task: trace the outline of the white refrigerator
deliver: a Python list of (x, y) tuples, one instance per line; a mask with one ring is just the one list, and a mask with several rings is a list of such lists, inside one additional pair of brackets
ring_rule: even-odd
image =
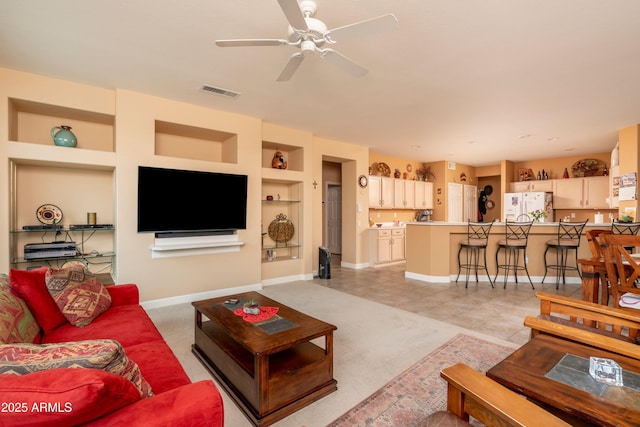
[(521, 193), (505, 193), (503, 206), (506, 220), (513, 221), (529, 221), (534, 218), (528, 213), (537, 210), (544, 211), (548, 214), (540, 221), (549, 222), (554, 222), (553, 199), (553, 193), (549, 192), (523, 192)]

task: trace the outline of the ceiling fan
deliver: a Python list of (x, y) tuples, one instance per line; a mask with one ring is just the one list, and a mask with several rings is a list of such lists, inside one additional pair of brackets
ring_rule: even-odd
[(323, 58), (356, 77), (362, 76), (369, 71), (333, 49), (323, 46), (332, 44), (360, 36), (364, 36), (398, 28), (398, 20), (393, 14), (389, 14), (329, 30), (323, 22), (313, 17), (317, 9), (316, 2), (312, 0), (301, 0), (299, 4), (297, 0), (277, 0), (289, 23), (288, 40), (280, 39), (244, 39), (216, 40), (216, 46), (223, 47), (270, 46), (297, 46), (300, 50), (293, 54), (276, 81), (288, 81), (302, 63), (306, 55), (316, 52)]

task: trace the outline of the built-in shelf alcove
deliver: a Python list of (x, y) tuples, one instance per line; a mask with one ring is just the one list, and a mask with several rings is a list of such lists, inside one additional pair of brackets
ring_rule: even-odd
[(155, 120), (155, 155), (195, 160), (201, 160), (213, 162), (232, 163), (238, 163), (237, 134), (216, 130)]
[[(77, 148), (97, 151), (114, 152), (115, 148), (114, 137), (115, 119), (113, 115), (47, 104), (13, 98), (9, 98), (9, 141), (53, 146), (54, 142), (51, 136), (51, 128), (62, 125), (70, 126), (78, 141)], [(70, 147), (61, 147), (66, 150)]]

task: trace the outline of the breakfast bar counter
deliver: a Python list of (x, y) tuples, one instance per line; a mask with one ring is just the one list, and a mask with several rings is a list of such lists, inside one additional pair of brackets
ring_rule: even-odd
[[(455, 280), (458, 272), (457, 255), (460, 242), (467, 238), (467, 223), (451, 223), (439, 221), (431, 222), (410, 222), (406, 224), (406, 264), (405, 277), (435, 283), (448, 283)], [(557, 237), (558, 222), (535, 222), (530, 230), (527, 251), (529, 273), (534, 284), (540, 283), (545, 272), (543, 256), (546, 248), (546, 242)], [(505, 238), (505, 222), (494, 222), (489, 237), (487, 249), (487, 267), (492, 280), (496, 273), (495, 255), (498, 241)], [(585, 234), (586, 230), (599, 229), (611, 229), (611, 223), (588, 223), (584, 229), (578, 252), (578, 258), (591, 258), (591, 253)], [(575, 271), (567, 271), (566, 283), (580, 284), (581, 280)], [(553, 283), (556, 272), (550, 270), (545, 283)], [(522, 270), (518, 275), (518, 281), (529, 284), (525, 274)], [(555, 251), (549, 251), (548, 262), (555, 261)], [(574, 266), (573, 252), (570, 252), (568, 265)], [(479, 281), (487, 281), (486, 275), (479, 271)], [(511, 272), (509, 281), (514, 279)], [(463, 269), (461, 276), (463, 282), (462, 274), (467, 274)]]

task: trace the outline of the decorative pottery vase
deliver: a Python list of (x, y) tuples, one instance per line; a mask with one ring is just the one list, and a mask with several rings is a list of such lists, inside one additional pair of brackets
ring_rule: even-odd
[(272, 160), (272, 168), (279, 169), (287, 169), (287, 162), (286, 158), (281, 151), (276, 151)]
[[(75, 135), (71, 131), (71, 126), (62, 125), (51, 128), (50, 134), (53, 139), (56, 146), (75, 147), (77, 146), (77, 139)], [(59, 130), (56, 132), (54, 131)]]

